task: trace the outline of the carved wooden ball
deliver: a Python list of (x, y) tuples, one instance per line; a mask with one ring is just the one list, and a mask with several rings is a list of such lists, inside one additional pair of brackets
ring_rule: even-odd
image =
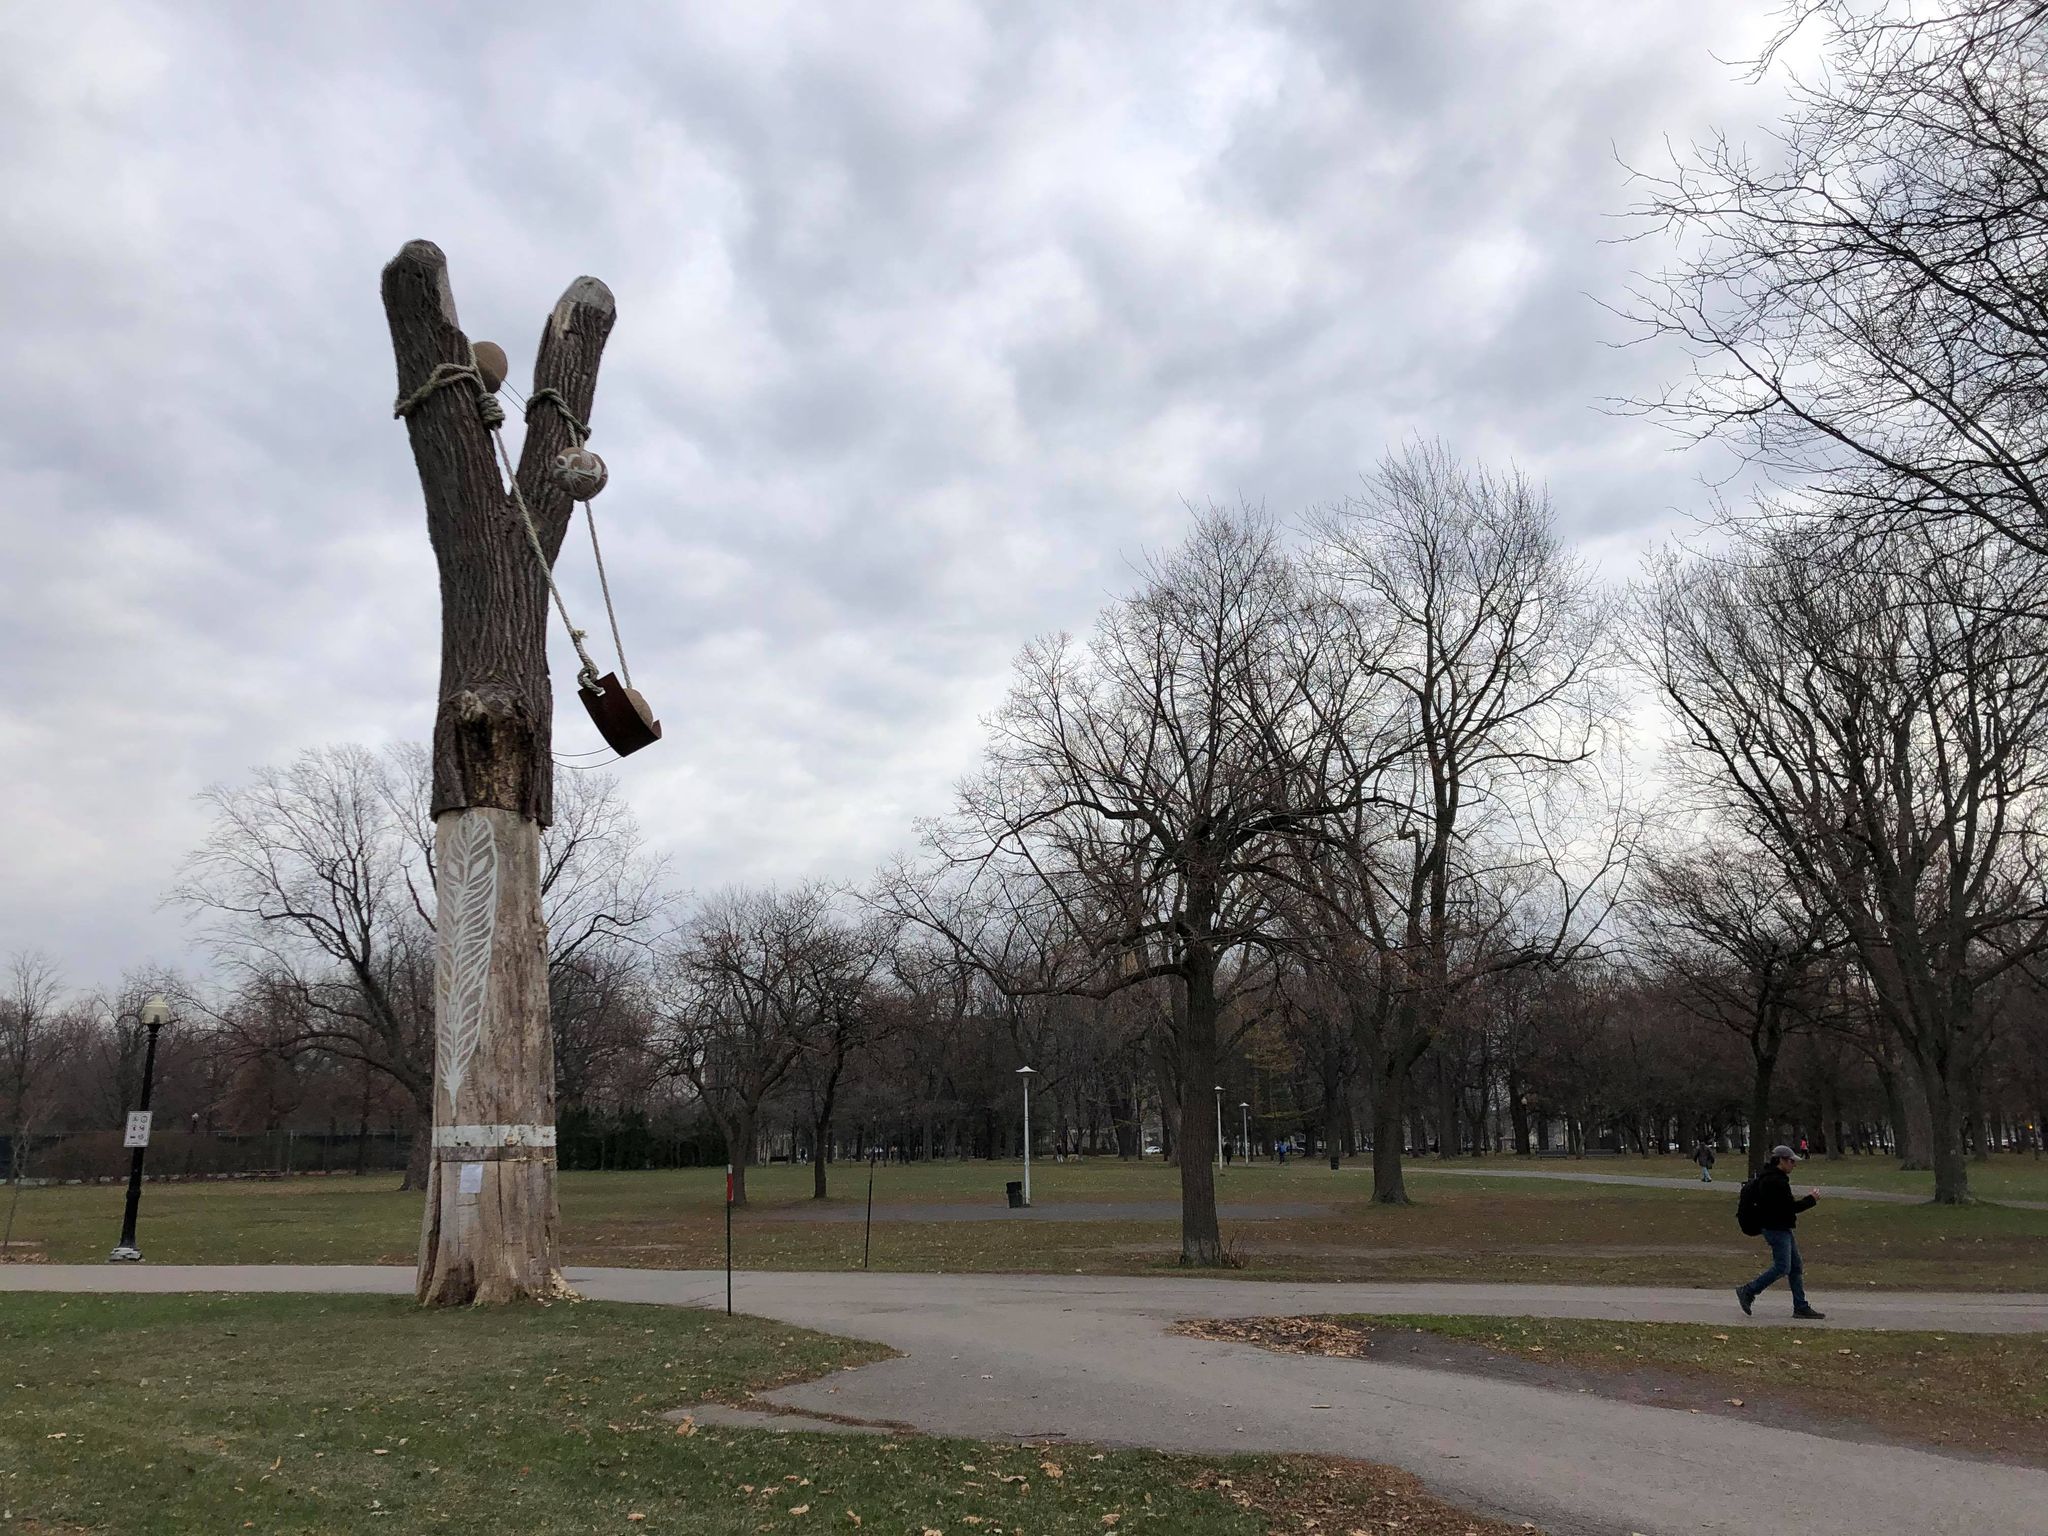
[(503, 348), (493, 342), (481, 341), (473, 344), (472, 349), (477, 366), (488, 393), (496, 393), (502, 384), (508, 372), (508, 360)]
[(590, 500), (603, 490), (608, 480), (607, 467), (598, 455), (586, 447), (576, 446), (564, 450), (555, 457), (551, 469), (551, 478), (554, 484), (578, 501)]

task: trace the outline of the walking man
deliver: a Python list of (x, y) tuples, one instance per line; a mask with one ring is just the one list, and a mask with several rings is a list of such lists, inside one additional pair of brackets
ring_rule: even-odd
[(1702, 1183), (1712, 1183), (1711, 1170), (1715, 1166), (1716, 1156), (1712, 1143), (1704, 1138), (1697, 1142), (1692, 1160), (1699, 1166)]
[(1818, 1202), (1817, 1188), (1794, 1200), (1788, 1177), (1794, 1163), (1801, 1160), (1789, 1145), (1780, 1144), (1773, 1149), (1766, 1167), (1742, 1190), (1738, 1213), (1746, 1232), (1754, 1225), (1769, 1246), (1773, 1264), (1751, 1282), (1737, 1287), (1735, 1293), (1745, 1315), (1751, 1314), (1754, 1298), (1782, 1277), (1789, 1278), (1795, 1319), (1820, 1320), (1826, 1315), (1809, 1306), (1803, 1284), (1803, 1265), (1794, 1233), (1799, 1213), (1813, 1208)]

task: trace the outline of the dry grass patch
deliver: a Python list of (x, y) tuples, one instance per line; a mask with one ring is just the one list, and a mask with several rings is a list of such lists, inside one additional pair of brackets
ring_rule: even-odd
[(1334, 1316), (1215, 1320), (1186, 1323), (1177, 1330), (1204, 1339), (1250, 1343), (1281, 1351), (1473, 1371), (1562, 1388), (1583, 1389), (1680, 1411), (1724, 1414), (1854, 1438), (1876, 1438), (2048, 1467), (2048, 1334), (1952, 1334), (1831, 1327), (1761, 1326), (1738, 1318), (1725, 1325), (1431, 1316)]

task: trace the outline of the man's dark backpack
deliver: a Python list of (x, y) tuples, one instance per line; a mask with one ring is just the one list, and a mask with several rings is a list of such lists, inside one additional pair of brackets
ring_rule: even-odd
[(1738, 1225), (1743, 1234), (1754, 1237), (1762, 1234), (1761, 1214), (1759, 1208), (1758, 1178), (1751, 1178), (1742, 1185), (1739, 1192), (1736, 1215)]

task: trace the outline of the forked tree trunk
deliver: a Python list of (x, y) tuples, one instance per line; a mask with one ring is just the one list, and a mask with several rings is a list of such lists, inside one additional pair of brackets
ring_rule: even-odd
[[(432, 813), (436, 821), (436, 1038), (432, 1140), (415, 1291), (424, 1304), (502, 1303), (562, 1294), (556, 1240), (554, 1085), (544, 922), (540, 910), (539, 832), (552, 815), (552, 696), (546, 657), (547, 581), (519, 515), (509, 502), (474, 382), (459, 377), (420, 399), (405, 418), (423, 490), (442, 597), (441, 673), (433, 737)], [(413, 241), (384, 269), (382, 286), (402, 401), (433, 381), (437, 366), (472, 364), (471, 343), (459, 326), (443, 253), (428, 241)], [(556, 390), (576, 416), (588, 421), (600, 357), (614, 319), (613, 298), (601, 282), (580, 277), (563, 295), (543, 328), (533, 390)], [(554, 561), (572, 506), (547, 480), (546, 468), (571, 439), (561, 412), (542, 408), (528, 423), (517, 479), (547, 561)]]

